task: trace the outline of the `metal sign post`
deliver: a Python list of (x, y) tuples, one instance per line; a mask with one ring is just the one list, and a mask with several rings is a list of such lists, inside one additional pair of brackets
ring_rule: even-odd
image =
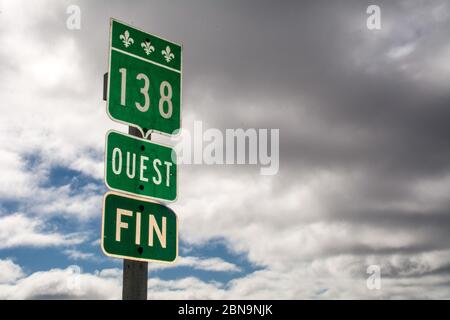
[[(123, 277), (122, 296), (122, 300), (147, 300), (148, 272), (148, 262), (123, 259)], [(133, 136), (142, 137), (139, 130), (133, 127), (129, 127), (128, 133)]]

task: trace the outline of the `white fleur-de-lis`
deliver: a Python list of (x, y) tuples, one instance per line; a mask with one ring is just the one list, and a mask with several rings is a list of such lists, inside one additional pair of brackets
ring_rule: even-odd
[(155, 49), (153, 45), (152, 46), (151, 42), (146, 40), (146, 41), (141, 43), (141, 47), (144, 48), (145, 53), (148, 55), (155, 51)]
[(169, 46), (166, 46), (166, 49), (161, 51), (162, 54), (165, 58), (166, 62), (170, 62), (171, 60), (175, 58), (175, 56), (173, 52), (171, 52), (171, 50)]
[(121, 39), (125, 47), (129, 47), (130, 45), (134, 43), (134, 42), (133, 38), (131, 38), (128, 30), (126, 30), (123, 35), (122, 33), (119, 38)]

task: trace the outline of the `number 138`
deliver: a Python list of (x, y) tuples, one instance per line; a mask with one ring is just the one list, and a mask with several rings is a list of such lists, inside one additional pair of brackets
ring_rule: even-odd
[[(167, 119), (171, 118), (173, 110), (172, 97), (172, 87), (168, 81), (163, 81), (160, 85), (160, 97), (158, 105), (160, 114), (163, 118)], [(140, 102), (135, 102), (135, 105), (138, 110), (142, 112), (146, 112), (150, 106), (150, 101), (149, 92), (150, 82), (148, 76), (142, 73), (140, 73), (136, 76), (136, 80), (143, 81), (143, 85), (140, 89), (140, 93), (144, 96), (144, 104), (138, 103)], [(121, 74), (121, 91), (120, 102), (122, 106), (126, 106), (126, 95), (127, 71), (124, 67), (118, 70)], [(165, 109), (165, 104), (167, 106)]]

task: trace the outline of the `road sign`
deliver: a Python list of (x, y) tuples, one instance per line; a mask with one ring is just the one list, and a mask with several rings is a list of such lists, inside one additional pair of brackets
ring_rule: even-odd
[(175, 201), (177, 196), (177, 173), (176, 156), (175, 152), (172, 148), (143, 139), (131, 136), (111, 130), (107, 134), (106, 138), (105, 171), (105, 184), (111, 189), (124, 192), (129, 194), (169, 201)]
[(108, 76), (107, 113), (113, 120), (141, 128), (144, 133), (148, 130), (170, 135), (176, 130), (181, 128), (181, 95), (182, 47), (177, 44), (139, 30), (116, 20), (111, 18), (109, 71)]
[(104, 195), (102, 229), (102, 249), (106, 255), (114, 257), (142, 261), (152, 261), (173, 262), (176, 258), (178, 254), (178, 224), (176, 214), (169, 208), (158, 203), (148, 201), (135, 197), (124, 196), (113, 192), (109, 192)]

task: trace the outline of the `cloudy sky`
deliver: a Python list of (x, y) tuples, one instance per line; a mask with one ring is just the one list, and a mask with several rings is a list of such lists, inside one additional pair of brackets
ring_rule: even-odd
[[(104, 256), (100, 249), (101, 205), (106, 188), (103, 181), (105, 133), (112, 128), (126, 133), (127, 127), (109, 120), (102, 97), (102, 78), (108, 67), (109, 17), (113, 17), (183, 45), (183, 127), (190, 128), (195, 121), (202, 121), (205, 128), (280, 129), (280, 170), (275, 176), (260, 175), (258, 165), (181, 165), (178, 202), (170, 205), (178, 215), (180, 224), (180, 260), (173, 266), (150, 263), (148, 298), (347, 299), (450, 298), (450, 32), (450, 3), (446, 1), (399, 0), (393, 1), (234, 1), (34, 1), (0, 0), (0, 168), (0, 299), (65, 298), (120, 299), (122, 261)], [(368, 30), (366, 8), (373, 3), (381, 7), (381, 30)], [(370, 291), (366, 284), (368, 265), (380, 266), (382, 288)], [(81, 10), (81, 29), (71, 30), (66, 27), (68, 5), (77, 5)]]

